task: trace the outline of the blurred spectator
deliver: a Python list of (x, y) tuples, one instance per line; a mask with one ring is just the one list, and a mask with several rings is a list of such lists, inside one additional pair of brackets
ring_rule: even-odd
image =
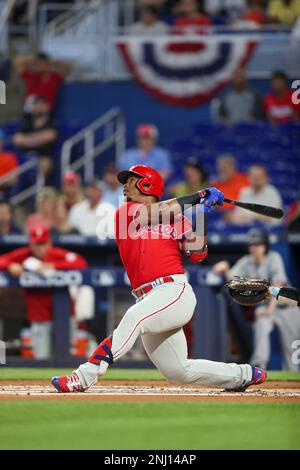
[(41, 4), (43, 0), (16, 0), (15, 5), (13, 8), (10, 16), (10, 20), (12, 23), (20, 26), (27, 25), (35, 19), (38, 11), (39, 4)]
[[(19, 165), (16, 155), (13, 153), (4, 151), (4, 132), (0, 128), (0, 179), (8, 175), (12, 171), (17, 169)], [(2, 184), (0, 182), (0, 195), (5, 193), (6, 190), (17, 183), (18, 178), (16, 176), (9, 178), (9, 180)]]
[[(266, 167), (257, 164), (251, 166), (249, 169), (249, 176), (250, 186), (247, 188), (241, 189), (239, 196), (239, 201), (268, 205), (272, 207), (284, 209), (281, 196), (278, 190), (274, 186), (269, 183), (268, 173)], [(277, 225), (282, 223), (280, 220), (254, 213), (237, 207), (234, 210), (231, 215), (230, 221), (237, 224), (250, 223), (254, 221), (260, 221), (267, 225)]]
[(159, 10), (153, 6), (149, 5), (141, 8), (139, 12), (139, 21), (130, 26), (129, 34), (140, 35), (149, 35), (147, 36), (155, 35), (159, 35), (168, 34), (169, 28), (167, 24), (159, 20)]
[[(113, 236), (114, 230), (114, 221), (115, 209), (113, 205), (103, 201), (104, 183), (98, 180), (94, 180), (87, 185), (86, 190), (86, 199), (85, 199), (72, 207), (69, 213), (69, 221), (70, 225), (79, 231), (82, 235), (89, 236), (97, 236), (105, 238)], [(106, 220), (108, 224), (105, 223)]]
[[(269, 362), (271, 353), (270, 340), (270, 335), (275, 325), (279, 329), (281, 345), (283, 357), (283, 369), (287, 370), (298, 371), (298, 365), (292, 361), (294, 340), (299, 339), (300, 329), (300, 321), (299, 308), (277, 302), (274, 297), (271, 300), (255, 307), (254, 336), (253, 352), (250, 360), (250, 364), (266, 369)], [(214, 266), (214, 271), (219, 274), (223, 274), (228, 280), (236, 276), (252, 278), (263, 278), (269, 280), (273, 286), (283, 286), (289, 283), (285, 270), (283, 260), (280, 254), (269, 249), (269, 244), (268, 235), (265, 231), (253, 228), (249, 232), (247, 237), (249, 254), (244, 256), (230, 269), (228, 261), (221, 261)]]
[(25, 225), (25, 229), (28, 234), (35, 225), (42, 224), (50, 230), (55, 227), (56, 222), (56, 218), (57, 202), (58, 195), (55, 189), (51, 187), (45, 187), (36, 195), (36, 212), (30, 215), (27, 219)]
[(232, 77), (231, 88), (220, 100), (219, 115), (220, 120), (230, 123), (249, 122), (260, 119), (263, 119), (264, 115), (262, 98), (258, 93), (250, 88), (245, 73), (243, 69), (237, 69)]
[(268, 14), (272, 22), (277, 22), (286, 25), (293, 25), (298, 17), (300, 16), (300, 4), (299, 0), (270, 0), (268, 8)]
[(81, 185), (81, 179), (79, 174), (72, 171), (68, 171), (63, 177), (62, 184), (62, 193), (65, 198), (66, 202), (66, 206), (68, 211), (76, 204), (83, 200), (83, 193)]
[(271, 84), (272, 88), (272, 92), (264, 97), (264, 104), (265, 112), (269, 121), (273, 124), (285, 124), (293, 122), (298, 117), (296, 105), (293, 104), (292, 99), (292, 92), (289, 87), (288, 78), (284, 72), (278, 71), (273, 74)]
[(173, 3), (177, 1), (178, 0), (137, 0), (138, 7), (142, 8), (146, 6), (153, 6), (157, 8), (159, 10), (163, 9), (166, 3)]
[[(247, 175), (238, 171), (235, 158), (230, 154), (220, 155), (217, 159), (217, 163), (218, 179), (212, 183), (212, 186), (216, 187), (225, 194), (225, 197), (232, 199), (237, 200), (241, 190), (249, 185), (249, 179)], [(224, 210), (229, 211), (235, 210), (232, 206), (226, 205), (226, 202), (224, 205)]]
[(125, 151), (120, 160), (119, 165), (120, 169), (127, 169), (134, 165), (142, 164), (150, 166), (158, 171), (165, 180), (169, 178), (172, 174), (173, 170), (170, 153), (166, 150), (156, 145), (158, 137), (158, 131), (155, 125), (149, 124), (141, 124), (136, 128), (137, 147)]
[(116, 208), (118, 208), (121, 202), (124, 200), (123, 189), (118, 180), (117, 175), (119, 171), (117, 167), (113, 163), (104, 169), (103, 173), (104, 189), (103, 196), (103, 200), (111, 204)]
[(172, 24), (174, 19), (174, 15), (178, 16), (177, 15), (177, 11), (179, 0), (136, 0), (137, 6), (140, 9), (146, 6), (151, 6), (156, 8), (156, 9), (159, 13), (161, 18), (165, 18), (164, 19), (168, 24)]
[(199, 6), (198, 0), (180, 0), (178, 6), (177, 10), (179, 13), (179, 17), (175, 19), (174, 24), (174, 33), (179, 34), (192, 34), (204, 32), (207, 32), (208, 28), (211, 26), (212, 22), (210, 17), (204, 13), (203, 8)]
[(47, 54), (40, 52), (36, 57), (28, 56), (20, 56), (15, 59), (14, 66), (23, 79), (25, 86), (25, 92), (24, 111), (30, 113), (32, 112), (34, 99), (37, 97), (43, 97), (47, 102), (51, 111), (54, 108), (60, 87), (64, 80), (70, 69), (70, 65), (64, 62), (53, 60), (49, 58)]
[(204, 8), (205, 12), (211, 16), (216, 23), (226, 22), (230, 24), (242, 18), (246, 10), (247, 3), (246, 0), (204, 0)]
[(243, 21), (244, 21), (250, 24), (257, 25), (262, 25), (265, 23), (266, 17), (264, 9), (264, 6), (265, 0), (249, 0), (247, 1), (248, 5), (247, 9), (243, 17)]
[[(45, 226), (40, 224), (32, 227), (29, 233), (29, 246), (17, 249), (0, 256), (0, 270), (7, 270), (12, 276), (19, 277), (26, 271), (40, 274), (45, 277), (54, 275), (56, 270), (66, 270), (83, 269), (87, 267), (86, 261), (80, 256), (74, 253), (61, 248), (53, 247), (49, 231)], [(53, 295), (51, 289), (24, 288), (28, 322), (31, 322), (32, 344), (35, 359), (47, 359), (51, 358), (52, 342)], [(72, 306), (69, 311), (72, 313)]]
[(191, 157), (187, 159), (184, 165), (183, 171), (184, 175), (184, 181), (178, 183), (169, 187), (169, 193), (171, 197), (180, 197), (188, 194), (192, 194), (208, 186), (207, 176), (205, 171), (199, 162), (196, 157)]
[(0, 236), (6, 235), (17, 234), (21, 234), (22, 232), (20, 228), (14, 223), (13, 216), (13, 212), (11, 204), (7, 201), (1, 201), (0, 199)]
[(58, 134), (57, 129), (51, 116), (49, 106), (46, 100), (41, 97), (37, 97), (34, 102), (32, 114), (25, 115), (19, 131), (14, 135), (13, 140), (16, 147), (22, 151), (28, 153), (33, 153), (37, 155), (40, 161), (40, 168), (46, 179), (53, 172), (53, 161)]
[(78, 230), (71, 226), (69, 222), (69, 213), (65, 196), (61, 195), (57, 198), (56, 211), (56, 220), (55, 227), (51, 231), (51, 235), (70, 235), (79, 234)]
[(292, 233), (300, 233), (300, 186), (299, 189), (298, 194), (296, 199), (291, 205), (288, 212), (286, 221), (288, 225), (288, 231)]

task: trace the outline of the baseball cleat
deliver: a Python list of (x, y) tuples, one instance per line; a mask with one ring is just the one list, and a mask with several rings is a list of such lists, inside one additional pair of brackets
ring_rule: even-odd
[(75, 373), (70, 374), (72, 375), (66, 376), (56, 376), (51, 379), (51, 382), (58, 392), (63, 393), (67, 393), (84, 392), (85, 388), (81, 385), (78, 375)]
[(267, 376), (267, 372), (261, 368), (252, 366), (252, 377), (251, 381), (247, 382), (243, 385), (240, 387), (229, 389), (225, 389), (226, 392), (244, 392), (249, 386), (263, 384), (266, 380)]

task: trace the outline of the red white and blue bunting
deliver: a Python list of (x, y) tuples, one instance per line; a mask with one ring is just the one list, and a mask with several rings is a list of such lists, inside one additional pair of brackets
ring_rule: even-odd
[(221, 88), (230, 80), (235, 69), (246, 65), (250, 58), (258, 41), (252, 38), (240, 35), (226, 36), (215, 35), (206, 37), (163, 37), (155, 38), (128, 36), (120, 38), (117, 43), (120, 52), (129, 71), (142, 88), (161, 101), (165, 103), (178, 106), (191, 107), (198, 106), (212, 99)]

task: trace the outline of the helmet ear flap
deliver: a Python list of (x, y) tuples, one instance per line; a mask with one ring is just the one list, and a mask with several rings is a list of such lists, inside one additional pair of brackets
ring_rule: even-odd
[(137, 188), (142, 194), (155, 197), (159, 200), (162, 195), (164, 191), (164, 183), (162, 178), (158, 172), (152, 168), (144, 165), (137, 165), (130, 168), (129, 172), (139, 177), (135, 184)]
[(152, 186), (150, 183), (144, 181), (144, 178), (140, 178), (136, 183), (136, 185), (139, 190), (142, 194), (149, 195), (151, 194), (151, 190)]
[(140, 183), (141, 183), (142, 178), (139, 178), (136, 183), (136, 186), (139, 191), (143, 193), (142, 189), (144, 188), (142, 188)]

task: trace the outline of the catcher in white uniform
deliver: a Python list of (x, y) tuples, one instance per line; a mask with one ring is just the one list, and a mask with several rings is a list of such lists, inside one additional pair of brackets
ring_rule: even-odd
[[(266, 302), (255, 307), (255, 321), (253, 326), (254, 334), (254, 346), (252, 355), (250, 359), (250, 363), (259, 367), (266, 368), (270, 359), (270, 335), (275, 325), (279, 329), (283, 361), (282, 365), (284, 370), (298, 371), (298, 365), (293, 362), (293, 355), (294, 351), (293, 346), (294, 342), (300, 338), (300, 311), (299, 307), (277, 302), (275, 298), (271, 298)], [(268, 234), (264, 230), (253, 228), (248, 233), (247, 239), (249, 254), (242, 257), (230, 268), (228, 261), (222, 261), (216, 264), (213, 269), (216, 273), (225, 275), (228, 280), (235, 276), (239, 276), (243, 278), (261, 278), (270, 281), (273, 286), (284, 286), (288, 284), (288, 281), (284, 266), (283, 261), (279, 253), (269, 250), (269, 245)]]
[(198, 384), (223, 388), (234, 391), (244, 391), (248, 386), (263, 383), (266, 378), (266, 372), (260, 368), (249, 365), (228, 364), (198, 359), (188, 359), (186, 339), (182, 328), (193, 316), (196, 300), (192, 287), (187, 280), (182, 262), (183, 253), (188, 256), (191, 262), (201, 262), (207, 255), (207, 237), (205, 231), (202, 236), (195, 234), (183, 215), (184, 211), (192, 206), (202, 205), (205, 218), (211, 207), (223, 203), (224, 195), (214, 187), (186, 196), (159, 202), (164, 190), (164, 183), (159, 173), (152, 168), (142, 165), (136, 165), (129, 170), (119, 172), (118, 179), (124, 186), (125, 203), (116, 212), (116, 239), (121, 257), (131, 283), (136, 303), (128, 309), (118, 326), (111, 335), (102, 341), (89, 359), (70, 375), (53, 377), (52, 383), (59, 392), (82, 392), (91, 386), (106, 372), (107, 368), (130, 350), (138, 337), (142, 337), (144, 347), (150, 359), (166, 378), (173, 384)]

